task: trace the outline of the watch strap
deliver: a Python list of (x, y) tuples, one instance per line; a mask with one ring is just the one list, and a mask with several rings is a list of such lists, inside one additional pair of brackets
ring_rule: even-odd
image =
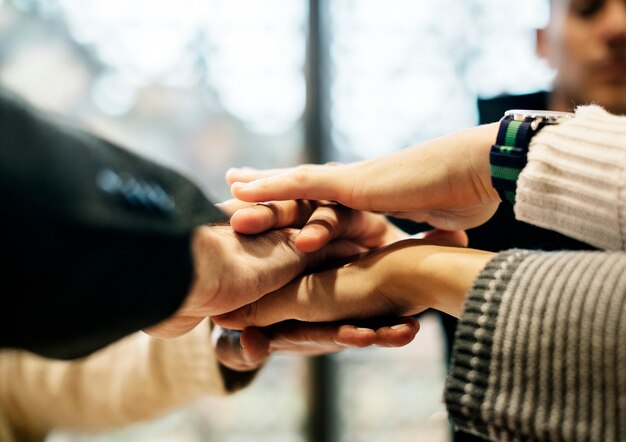
[(501, 120), (496, 142), (491, 148), (490, 155), (490, 170), (493, 187), (497, 190), (502, 200), (515, 204), (517, 180), (522, 169), (526, 166), (528, 150), (531, 139), (543, 126), (542, 122), (532, 117), (517, 120), (514, 115), (507, 115)]

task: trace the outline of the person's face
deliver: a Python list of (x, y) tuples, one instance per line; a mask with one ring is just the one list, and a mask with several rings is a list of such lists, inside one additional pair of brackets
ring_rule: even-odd
[(626, 0), (552, 0), (550, 21), (547, 28), (538, 32), (537, 46), (539, 55), (545, 57), (549, 63), (557, 72), (554, 92), (559, 94), (573, 105), (596, 103), (615, 113), (626, 114)]

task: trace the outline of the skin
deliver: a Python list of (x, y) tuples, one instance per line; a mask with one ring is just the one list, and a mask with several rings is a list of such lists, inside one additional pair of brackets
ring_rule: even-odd
[(335, 322), (329, 323), (305, 323), (298, 321), (286, 321), (266, 327), (250, 327), (241, 332), (226, 329), (216, 326), (213, 332), (217, 358), (224, 366), (237, 371), (250, 371), (260, 368), (274, 352), (297, 354), (303, 356), (314, 356), (339, 352), (347, 348), (359, 348), (371, 346), (388, 347), (401, 347), (411, 342), (419, 330), (419, 324), (415, 318), (385, 318), (376, 322), (370, 321), (356, 325)]
[(306, 199), (334, 201), (352, 209), (378, 212), (428, 223), (436, 228), (446, 230), (462, 230), (480, 225), (486, 221), (494, 214), (500, 199), (491, 182), (489, 167), (489, 148), (497, 136), (498, 123), (473, 128), (411, 147), (385, 157), (344, 165), (307, 165), (294, 168), (263, 171), (248, 168), (228, 170), (227, 177), (233, 195), (240, 200), (250, 202), (279, 201)]
[(234, 231), (243, 234), (250, 235), (262, 233), (271, 230), (294, 226), (300, 228), (294, 240), (295, 246), (300, 250), (306, 252), (317, 251), (331, 241), (339, 238), (349, 240), (367, 249), (377, 248), (391, 243), (398, 240), (406, 238), (406, 233), (389, 222), (385, 216), (368, 212), (352, 210), (335, 202), (327, 201), (315, 202), (307, 200), (291, 200), (276, 202), (252, 204), (233, 199), (221, 204), (228, 206), (229, 213), (233, 213), (230, 220), (230, 224)]
[[(440, 139), (386, 158), (344, 166), (303, 166), (290, 170), (258, 171), (250, 169), (233, 169), (226, 175), (235, 196), (247, 201), (267, 201), (276, 199), (309, 198), (337, 201), (351, 208), (381, 212), (425, 222), (443, 229), (463, 229), (479, 225), (491, 216), (499, 199), (490, 185), (488, 169), (488, 149), (495, 137), (495, 128), (483, 127)], [(286, 318), (305, 320), (328, 320), (384, 314), (411, 314), (431, 306), (458, 317), (464, 296), (472, 282), (491, 256), (479, 251), (440, 250), (441, 246), (401, 242), (371, 253), (345, 266), (301, 278), (254, 303), (229, 314), (218, 316), (216, 320), (231, 327), (268, 324)], [(537, 33), (537, 51), (557, 72), (550, 104), (551, 110), (570, 111), (580, 104), (596, 103), (616, 114), (626, 114), (626, 2), (622, 0), (552, 0), (549, 25)], [(332, 238), (337, 225), (322, 222), (304, 226), (295, 241), (299, 249), (307, 251), (316, 250)], [(268, 219), (261, 207), (233, 218), (234, 229), (245, 233), (258, 217)], [(254, 228), (249, 233), (263, 230)]]
[(369, 253), (357, 260), (341, 267), (300, 277), (284, 287), (243, 308), (212, 318), (216, 323), (227, 328), (242, 329), (252, 326), (265, 326), (287, 319), (311, 322), (317, 322), (383, 316), (414, 315), (432, 307), (456, 317), (460, 316), (466, 295), (477, 276), (494, 254), (460, 247), (449, 239), (419, 240), (410, 239), (401, 241)]
[[(203, 226), (197, 229), (192, 245), (195, 267), (195, 278), (185, 302), (173, 316), (146, 331), (153, 336), (168, 338), (179, 336), (189, 331), (206, 317), (236, 308), (253, 301), (287, 283), (307, 269), (312, 269), (321, 263), (343, 258), (403, 238), (405, 234), (386, 221), (383, 216), (372, 214), (358, 214), (338, 205), (289, 201), (266, 205), (252, 205), (233, 200), (218, 204), (222, 210), (230, 214), (240, 211), (233, 221), (247, 233), (264, 233), (254, 236), (238, 234), (229, 226)], [(215, 353), (222, 364), (237, 371), (257, 370), (275, 351), (304, 355), (317, 355), (337, 352), (349, 347), (383, 346), (396, 347), (405, 345), (412, 341), (419, 329), (419, 324), (412, 318), (396, 318), (383, 321), (360, 323), (327, 323), (305, 324), (294, 322), (283, 323), (264, 328), (251, 328), (240, 334), (216, 327), (214, 331)], [(322, 232), (311, 241), (304, 237), (304, 249), (314, 248), (316, 253), (306, 253), (296, 247), (295, 237), (301, 227), (311, 221), (318, 221), (309, 232)], [(324, 227), (317, 230), (316, 225)]]
[[(463, 229), (479, 224), (488, 218), (497, 198), (489, 185), (487, 164), (488, 147), (496, 136), (494, 131), (482, 138), (480, 133), (452, 136), (458, 147), (472, 146), (469, 151), (478, 161), (465, 161), (472, 167), (461, 169), (452, 160), (463, 157), (463, 152), (456, 152), (439, 139), (422, 147), (422, 152), (403, 151), (392, 158), (340, 167), (328, 175), (329, 168), (324, 166), (306, 166), (290, 171), (259, 172), (247, 169), (230, 171), (228, 175), (235, 196), (250, 201), (262, 201), (280, 198), (322, 198), (338, 201), (352, 208), (377, 211), (427, 222), (440, 228)], [(537, 51), (557, 72), (549, 104), (552, 110), (570, 111), (580, 104), (596, 103), (616, 114), (626, 114), (626, 2), (622, 0), (552, 0), (550, 20), (547, 27), (537, 33)], [(304, 227), (296, 237), (295, 246), (304, 251), (317, 250), (333, 238), (337, 225), (321, 221)], [(318, 279), (316, 286), (324, 287), (325, 278), (333, 279), (348, 275), (373, 258), (369, 256), (346, 267), (307, 278)], [(268, 209), (260, 207), (233, 218), (234, 228), (241, 232), (257, 232), (263, 229), (249, 227), (261, 211)], [(385, 262), (393, 256), (401, 256), (415, 250), (416, 257), (404, 257), (417, 260), (425, 249), (395, 245), (393, 254), (388, 250), (373, 253), (385, 255), (379, 262)], [(458, 273), (449, 276), (463, 288), (441, 299), (457, 299), (477, 273), (472, 270), (462, 284)], [(275, 180), (257, 182), (251, 189), (235, 182), (246, 182), (278, 174)], [(449, 312), (458, 312), (459, 302), (452, 303), (457, 307), (436, 306), (436, 299), (423, 302)], [(411, 167), (416, 164), (430, 166), (416, 178)], [(441, 253), (435, 253), (425, 262), (436, 262)], [(273, 297), (262, 298), (261, 303), (270, 303)], [(307, 319), (306, 312), (292, 316)], [(374, 281), (387, 280), (378, 273)], [(259, 303), (257, 311), (265, 311)], [(282, 186), (285, 191), (279, 192), (277, 186)], [(469, 261), (472, 254), (462, 257)], [(301, 283), (296, 293), (302, 293)], [(431, 273), (440, 270), (432, 267)], [(448, 155), (436, 155), (448, 151)], [(300, 184), (306, 183), (308, 190)]]
[[(493, 124), (474, 128), (416, 146), (386, 157), (347, 165), (308, 165), (290, 169), (263, 171), (248, 169), (232, 169), (226, 174), (233, 194), (241, 200), (253, 202), (311, 199), (337, 202), (353, 209), (387, 213), (429, 223), (441, 229), (459, 230), (479, 225), (491, 217), (501, 200), (491, 185), (488, 159), (490, 146), (495, 137), (499, 125)], [(410, 239), (393, 242), (340, 267), (300, 277), (281, 289), (235, 311), (213, 317), (215, 322), (225, 327), (243, 329), (250, 326), (265, 326), (288, 319), (310, 322), (319, 322), (385, 315), (396, 316), (416, 314), (428, 308), (435, 308), (455, 316), (460, 314), (465, 296), (476, 277), (493, 255), (489, 253), (464, 248), (468, 241), (459, 238), (460, 233), (437, 231), (439, 236), (421, 240)], [(249, 214), (249, 219), (243, 217), (238, 221), (253, 224), (254, 216)], [(332, 231), (326, 233), (327, 238), (333, 236)]]
[[(220, 207), (228, 213), (233, 214), (238, 210), (246, 209), (255, 216), (249, 234), (269, 227), (273, 230), (252, 236), (236, 233), (231, 226), (206, 225), (197, 228), (192, 239), (192, 252), (195, 276), (188, 294), (179, 310), (171, 317), (145, 331), (155, 337), (170, 338), (187, 333), (205, 318), (230, 311), (255, 301), (264, 295), (278, 289), (305, 271), (310, 271), (320, 264), (342, 259), (388, 243), (404, 235), (381, 216), (356, 214), (338, 205), (298, 204), (293, 201), (277, 202), (270, 206), (266, 205), (251, 208), (236, 201), (226, 201)], [(300, 232), (297, 227), (307, 223), (325, 227), (326, 236), (316, 237), (312, 245), (314, 252), (306, 253), (296, 246), (296, 238)], [(245, 217), (240, 214), (238, 223), (246, 228)], [(304, 241), (305, 245), (311, 246), (310, 242)]]
[(572, 111), (577, 105), (595, 103), (615, 114), (626, 114), (626, 0), (552, 0), (550, 20), (546, 28), (537, 32), (537, 53), (546, 60), (557, 73), (549, 104), (552, 110), (563, 111)]

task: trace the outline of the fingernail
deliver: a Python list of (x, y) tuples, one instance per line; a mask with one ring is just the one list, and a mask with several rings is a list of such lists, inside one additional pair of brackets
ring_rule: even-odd
[(242, 347), (242, 355), (244, 360), (249, 363), (254, 362), (252, 358), (243, 346)]
[(301, 237), (306, 238), (315, 237), (319, 235), (315, 232), (308, 229), (302, 229), (297, 235), (297, 237)]
[(238, 188), (244, 188), (248, 186), (248, 183), (240, 182), (234, 182), (231, 186), (231, 188), (237, 189)]
[(393, 326), (391, 326), (392, 331), (393, 330), (399, 330), (403, 328), (407, 327), (407, 324), (397, 324)]
[(356, 330), (361, 333), (370, 333), (372, 330), (368, 328), (358, 327), (357, 326)]

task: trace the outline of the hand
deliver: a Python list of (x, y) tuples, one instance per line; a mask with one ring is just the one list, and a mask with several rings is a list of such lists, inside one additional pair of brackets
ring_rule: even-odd
[(181, 307), (173, 316), (146, 330), (149, 334), (160, 337), (175, 337), (190, 331), (205, 317), (224, 313), (255, 301), (264, 295), (281, 287), (299, 275), (306, 269), (331, 259), (340, 259), (362, 252), (364, 249), (348, 241), (334, 241), (315, 253), (303, 253), (295, 247), (294, 240), (297, 230), (293, 229), (277, 230), (253, 237), (236, 234), (229, 226), (207, 226), (197, 227), (192, 240), (192, 252), (195, 276), (188, 294)]
[(498, 123), (474, 128), (425, 143), (382, 158), (344, 165), (323, 166), (309, 165), (291, 169), (260, 172), (250, 169), (232, 169), (226, 174), (233, 195), (242, 201), (256, 202), (299, 199), (332, 200), (354, 209), (380, 212), (428, 223), (437, 228), (448, 230), (462, 230), (480, 225), (489, 219), (495, 211), (501, 199), (491, 185), (489, 166), (489, 148), (496, 138)]
[(419, 323), (413, 318), (390, 318), (385, 321), (361, 323), (357, 325), (337, 323), (303, 323), (296, 321), (287, 321), (264, 328), (250, 327), (242, 332), (215, 327), (213, 334), (218, 360), (228, 368), (238, 371), (252, 371), (263, 365), (272, 353), (279, 352), (290, 353), (305, 356), (313, 356), (338, 352), (350, 347), (365, 347), (370, 346), (401, 347), (411, 342), (419, 330)]
[(301, 277), (284, 287), (252, 304), (232, 312), (212, 318), (216, 323), (224, 327), (239, 329), (251, 326), (264, 326), (289, 319), (311, 322), (319, 322), (389, 315), (404, 316), (413, 315), (429, 308), (434, 308), (457, 317), (460, 315), (465, 296), (478, 274), (492, 257), (492, 253), (450, 246), (461, 244), (453, 236), (424, 240), (404, 240), (370, 253), (355, 261), (339, 268)]
[(244, 234), (258, 234), (269, 230), (287, 227), (301, 228), (300, 232), (295, 235), (294, 243), (298, 249), (305, 252), (317, 251), (331, 241), (338, 238), (347, 239), (367, 249), (378, 248), (396, 241), (407, 238), (407, 234), (392, 224), (382, 215), (350, 209), (337, 203), (300, 200), (279, 201), (270, 203), (253, 204), (234, 199), (218, 204), (219, 208), (225, 212), (232, 215), (230, 220), (231, 226), (236, 232)]

